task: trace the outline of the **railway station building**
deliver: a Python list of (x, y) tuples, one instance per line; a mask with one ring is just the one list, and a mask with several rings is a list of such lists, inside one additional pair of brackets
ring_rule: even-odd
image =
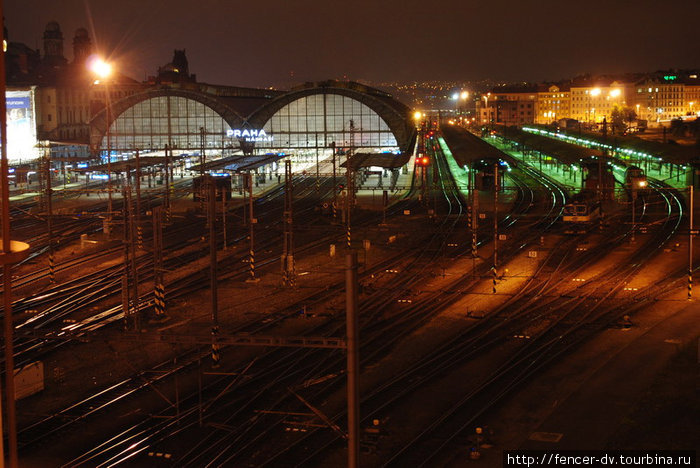
[(293, 162), (325, 160), (335, 154), (345, 154), (351, 149), (356, 152), (402, 155), (412, 151), (416, 138), (416, 131), (409, 108), (382, 91), (352, 82), (325, 81), (318, 83), (307, 83), (289, 91), (215, 86), (195, 83), (174, 83), (151, 88), (108, 104), (93, 117), (90, 123), (90, 150), (104, 160), (109, 152), (113, 159), (127, 159), (137, 150), (144, 155), (155, 155), (169, 147), (173, 158), (198, 160), (202, 154), (207, 160), (275, 154), (289, 156)]

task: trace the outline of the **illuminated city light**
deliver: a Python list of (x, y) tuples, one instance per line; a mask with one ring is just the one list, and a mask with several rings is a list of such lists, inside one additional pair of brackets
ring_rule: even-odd
[(112, 72), (112, 65), (106, 62), (102, 59), (96, 57), (89, 62), (89, 67), (93, 72), (97, 76), (103, 79), (109, 77)]

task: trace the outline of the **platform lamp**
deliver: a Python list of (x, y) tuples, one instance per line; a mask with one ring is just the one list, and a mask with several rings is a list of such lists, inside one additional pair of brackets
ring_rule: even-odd
[(108, 173), (107, 178), (108, 200), (108, 210), (107, 227), (111, 224), (113, 205), (112, 194), (111, 171), (111, 136), (110, 132), (111, 120), (111, 99), (110, 92), (107, 80), (112, 74), (112, 65), (101, 58), (95, 58), (89, 62), (89, 68), (94, 74), (96, 78), (93, 84), (95, 85), (104, 84), (105, 98), (106, 121), (107, 157), (108, 155), (107, 164)]

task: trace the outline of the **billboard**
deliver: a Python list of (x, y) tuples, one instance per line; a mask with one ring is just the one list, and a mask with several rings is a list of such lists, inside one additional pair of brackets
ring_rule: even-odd
[(36, 120), (34, 105), (34, 93), (30, 90), (23, 90), (21, 91), (6, 91), (7, 142), (7, 155), (10, 164), (16, 164), (36, 159), (40, 155), (37, 147)]

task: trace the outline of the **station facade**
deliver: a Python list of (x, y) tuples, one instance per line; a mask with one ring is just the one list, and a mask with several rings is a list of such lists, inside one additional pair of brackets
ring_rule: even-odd
[(110, 103), (92, 118), (90, 124), (90, 150), (104, 160), (109, 153), (113, 159), (127, 159), (137, 150), (142, 154), (163, 152), (167, 145), (174, 157), (206, 155), (207, 159), (249, 155), (285, 154), (295, 161), (328, 158), (334, 153), (344, 154), (351, 150), (366, 153), (393, 153), (398, 155), (410, 152), (415, 144), (416, 132), (410, 109), (385, 92), (352, 82), (327, 81), (319, 83), (309, 83), (289, 91), (224, 87), (214, 87), (202, 84), (170, 85), (142, 91)]

